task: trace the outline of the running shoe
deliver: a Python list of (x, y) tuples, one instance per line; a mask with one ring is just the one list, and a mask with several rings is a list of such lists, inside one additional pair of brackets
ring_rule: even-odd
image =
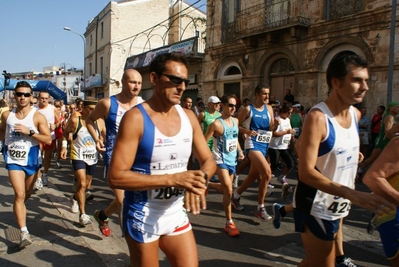
[(89, 191), (86, 191), (85, 196), (86, 196), (86, 200), (89, 201), (93, 200), (94, 199), (94, 195)]
[(79, 223), (81, 226), (85, 226), (89, 224), (92, 224), (92, 222), (90, 218), (87, 214), (81, 214), (79, 218)]
[(258, 209), (256, 210), (255, 215), (258, 218), (264, 221), (267, 221), (272, 219), (272, 218), (266, 211), (264, 207), (260, 209)]
[(273, 191), (269, 190), (268, 190), (266, 194), (266, 197), (268, 197), (272, 195), (273, 193)]
[(342, 261), (339, 263), (336, 262), (336, 267), (362, 267), (359, 265), (357, 265), (353, 263), (352, 259), (348, 257), (344, 257), (343, 261)]
[(42, 180), (39, 176), (39, 179), (38, 177), (34, 185), (34, 189), (37, 190), (41, 190), (43, 186)]
[(235, 174), (234, 175), (232, 186), (233, 190), (234, 189), (238, 188), (239, 175)]
[(284, 178), (282, 177), (278, 177), (277, 180), (282, 184), (287, 183), (285, 176)]
[(275, 202), (273, 205), (273, 215), (274, 213), (273, 220), (273, 224), (275, 228), (275, 229), (279, 229), (281, 224), (281, 215), (279, 211), (280, 208), (284, 206)]
[(48, 186), (48, 175), (44, 173), (43, 173), (41, 178), (43, 186)]
[(231, 237), (238, 236), (240, 233), (238, 229), (237, 229), (234, 223), (235, 222), (232, 222), (228, 224), (227, 223), (224, 229), (226, 233), (227, 232), (229, 236), (233, 236)]
[(31, 240), (30, 235), (27, 231), (22, 231), (24, 232), (21, 232), (21, 241), (19, 245), (20, 248), (26, 247), (27, 246), (33, 243), (32, 242)]
[(372, 235), (374, 231), (377, 227), (376, 222), (377, 216), (374, 214), (372, 214), (372, 216), (368, 223), (367, 228), (367, 230), (368, 234)]
[(60, 169), (62, 168), (62, 164), (61, 166), (60, 162), (56, 161), (55, 164), (56, 162), (56, 166), (59, 170)]
[(289, 185), (288, 183), (284, 183), (282, 186), (281, 199), (285, 201), (287, 197), (289, 195), (288, 188), (289, 190)]
[(94, 217), (97, 222), (98, 222), (99, 226), (99, 228), (101, 232), (104, 236), (109, 237), (111, 235), (111, 231), (108, 224), (109, 220), (108, 218), (105, 220), (101, 220), (99, 217), (101, 210), (96, 210), (94, 214)]
[(233, 195), (231, 198), (231, 203), (234, 207), (236, 210), (240, 211), (244, 209), (244, 208), (240, 203), (240, 198), (236, 199), (235, 199)]
[(70, 199), (72, 204), (70, 210), (73, 213), (78, 213), (79, 211), (79, 206), (77, 200), (74, 199), (74, 195), (72, 195)]
[(274, 185), (273, 185), (269, 183), (268, 183), (267, 187), (271, 189), (275, 188), (274, 187)]

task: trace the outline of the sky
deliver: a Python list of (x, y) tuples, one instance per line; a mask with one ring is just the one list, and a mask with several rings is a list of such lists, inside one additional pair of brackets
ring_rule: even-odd
[[(73, 31), (79, 34), (83, 35), (87, 26), (89, 21), (101, 11), (111, 0), (75, 0), (61, 1), (57, 0), (53, 1), (47, 0), (2, 0), (0, 16), (0, 24), (3, 25), (0, 30), (0, 70), (1, 74), (5, 70), (9, 73), (25, 72), (29, 71), (42, 72), (44, 67), (53, 66), (61, 66), (65, 65), (67, 68), (74, 67), (79, 69), (83, 69), (83, 56), (84, 44), (82, 38), (78, 35), (63, 29), (64, 27), (68, 27)], [(194, 6), (204, 11), (206, 10), (206, 0), (185, 0), (185, 2), (191, 4), (197, 2)]]

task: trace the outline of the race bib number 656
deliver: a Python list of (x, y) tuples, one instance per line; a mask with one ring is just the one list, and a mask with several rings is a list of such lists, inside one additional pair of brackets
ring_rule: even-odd
[(256, 137), (256, 141), (262, 143), (270, 143), (272, 136), (272, 132), (270, 131), (263, 131), (259, 130), (258, 133), (258, 135)]

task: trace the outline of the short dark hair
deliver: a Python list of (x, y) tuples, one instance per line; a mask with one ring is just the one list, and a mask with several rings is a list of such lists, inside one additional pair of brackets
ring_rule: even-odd
[(261, 93), (261, 90), (265, 88), (270, 89), (270, 86), (269, 85), (265, 83), (260, 83), (262, 84), (258, 84), (255, 88), (255, 95), (259, 93), (260, 91)]
[(348, 74), (349, 70), (349, 65), (352, 65), (356, 67), (360, 67), (367, 68), (368, 64), (366, 60), (352, 51), (342, 51), (335, 56), (331, 61), (328, 66), (326, 74), (327, 82), (329, 89), (333, 88), (331, 82), (332, 78), (336, 78), (342, 80)]
[(384, 111), (385, 111), (386, 107), (384, 105), (381, 105), (377, 107), (380, 108)]
[(283, 103), (279, 110), (279, 113), (287, 113), (291, 108), (292, 110), (292, 107), (290, 103)]
[(174, 61), (179, 62), (185, 65), (188, 70), (188, 62), (184, 54), (177, 52), (171, 52), (173, 53), (169, 53), (161, 54), (155, 57), (152, 61), (149, 68), (149, 73), (154, 72), (159, 76), (164, 72), (166, 68), (165, 66), (168, 61)]
[(32, 88), (30, 84), (28, 82), (24, 81), (20, 81), (16, 83), (15, 90), (21, 87), (29, 87), (30, 89), (30, 93), (32, 93)]
[(245, 98), (244, 97), (243, 102), (250, 102), (250, 99), (249, 98)]
[(223, 95), (221, 98), (221, 103), (223, 104), (227, 104), (229, 99), (234, 98), (235, 100), (235, 95), (231, 94), (227, 95)]

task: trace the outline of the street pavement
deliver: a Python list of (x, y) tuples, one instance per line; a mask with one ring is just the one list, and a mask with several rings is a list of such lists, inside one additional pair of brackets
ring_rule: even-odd
[[(62, 161), (63, 169), (55, 169), (53, 164), (49, 172), (49, 186), (33, 193), (31, 198), (26, 202), (27, 210), (27, 225), (32, 237), (33, 244), (21, 250), (18, 249), (20, 235), (13, 212), (13, 192), (2, 159), (0, 165), (0, 267), (35, 266), (58, 266), (67, 267), (72, 266), (99, 267), (106, 266), (125, 267), (129, 265), (128, 249), (122, 237), (117, 215), (110, 217), (111, 237), (106, 237), (101, 234), (94, 219), (91, 225), (81, 228), (78, 223), (78, 215), (70, 212), (73, 174), (69, 161)], [(222, 203), (222, 196), (215, 191), (210, 190), (207, 199), (207, 209), (202, 211), (200, 215), (189, 214), (198, 246), (200, 266), (236, 267), (279, 266), (296, 266), (304, 256), (299, 233), (294, 232), (293, 218), (291, 214), (284, 219), (280, 229), (274, 229), (271, 221), (263, 222), (254, 216), (258, 188), (254, 184), (242, 196), (241, 201), (244, 207), (243, 211), (233, 211), (233, 218), (242, 235), (230, 238), (223, 230), (225, 221)], [(377, 231), (372, 235), (367, 234), (365, 229), (371, 213), (352, 205), (351, 214), (344, 220), (344, 244), (345, 254), (362, 266), (390, 266), (385, 258)], [(92, 190), (96, 198), (86, 204), (86, 213), (92, 216), (95, 210), (105, 208), (114, 197), (103, 178), (103, 168), (100, 163), (94, 176)], [(272, 178), (272, 183), (276, 185), (271, 196), (266, 199), (267, 212), (272, 215), (272, 204), (276, 202), (287, 204), (293, 199), (289, 197), (283, 203), (280, 198), (281, 187), (276, 180)], [(159, 251), (160, 267), (170, 266), (163, 253)], [(359, 190), (368, 190), (363, 184), (356, 184)], [(294, 173), (289, 176), (289, 183), (295, 183)], [(241, 174), (240, 181), (246, 176)]]

